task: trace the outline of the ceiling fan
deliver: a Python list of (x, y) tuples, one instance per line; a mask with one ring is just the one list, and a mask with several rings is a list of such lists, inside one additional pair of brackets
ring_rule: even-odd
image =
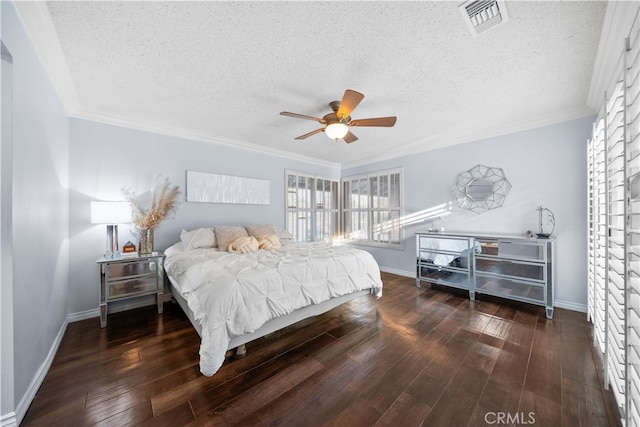
[(318, 118), (306, 115), (282, 111), (280, 115), (296, 118), (306, 119), (319, 122), (325, 126), (295, 138), (297, 140), (305, 139), (318, 133), (323, 132), (336, 141), (343, 138), (346, 143), (354, 142), (359, 139), (349, 130), (349, 127), (393, 127), (397, 121), (395, 116), (388, 117), (361, 119), (353, 119), (349, 116), (365, 96), (354, 90), (347, 89), (343, 96), (342, 101), (335, 101), (328, 103), (333, 112), (326, 114), (322, 118)]

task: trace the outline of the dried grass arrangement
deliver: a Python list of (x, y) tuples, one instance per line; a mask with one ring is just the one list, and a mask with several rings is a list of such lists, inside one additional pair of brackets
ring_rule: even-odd
[(178, 186), (172, 185), (168, 178), (162, 179), (158, 178), (155, 185), (151, 191), (149, 206), (145, 208), (141, 206), (138, 195), (130, 189), (124, 189), (122, 190), (128, 202), (130, 202), (132, 210), (132, 223), (140, 230), (153, 230), (162, 222), (175, 212), (175, 210), (179, 204), (177, 198), (180, 193)]

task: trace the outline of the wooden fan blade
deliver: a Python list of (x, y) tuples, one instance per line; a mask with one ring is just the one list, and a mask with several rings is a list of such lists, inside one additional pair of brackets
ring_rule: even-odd
[(353, 90), (347, 89), (344, 94), (339, 108), (336, 114), (339, 120), (343, 120), (348, 117), (351, 113), (363, 99), (364, 95), (360, 93)]
[(311, 136), (324, 131), (324, 128), (320, 128), (306, 134), (299, 136), (294, 139), (299, 140), (305, 139)]
[(366, 126), (373, 127), (391, 127), (395, 125), (397, 118), (394, 116), (390, 117), (375, 118), (363, 119), (352, 119), (349, 123), (350, 126), (357, 126), (362, 127)]
[(296, 118), (305, 119), (315, 121), (320, 123), (324, 123), (323, 119), (310, 116), (301, 114), (283, 111), (279, 114), (281, 115)]
[(351, 143), (356, 141), (357, 139), (358, 141), (358, 137), (353, 134), (352, 132), (348, 131), (344, 138), (343, 138), (346, 143)]

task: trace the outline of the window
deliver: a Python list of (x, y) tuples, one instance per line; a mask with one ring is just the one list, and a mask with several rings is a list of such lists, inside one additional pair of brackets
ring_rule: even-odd
[(325, 240), (332, 241), (333, 237), (339, 231), (339, 198), (338, 194), (339, 186), (337, 180), (325, 177), (319, 177), (286, 171), (287, 187), (287, 209), (286, 228), (294, 237), (298, 241), (304, 242)]
[(342, 181), (343, 196), (342, 201), (343, 235), (346, 240), (363, 245), (403, 248), (402, 228), (401, 224), (402, 208), (402, 188), (401, 184), (402, 172), (399, 168), (370, 174), (345, 178)]

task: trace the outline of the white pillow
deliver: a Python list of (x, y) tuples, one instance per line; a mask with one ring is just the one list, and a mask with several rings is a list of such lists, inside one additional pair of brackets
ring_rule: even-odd
[(184, 250), (190, 250), (200, 248), (212, 248), (217, 246), (215, 234), (212, 228), (199, 228), (190, 231), (182, 230), (180, 238), (183, 244)]

